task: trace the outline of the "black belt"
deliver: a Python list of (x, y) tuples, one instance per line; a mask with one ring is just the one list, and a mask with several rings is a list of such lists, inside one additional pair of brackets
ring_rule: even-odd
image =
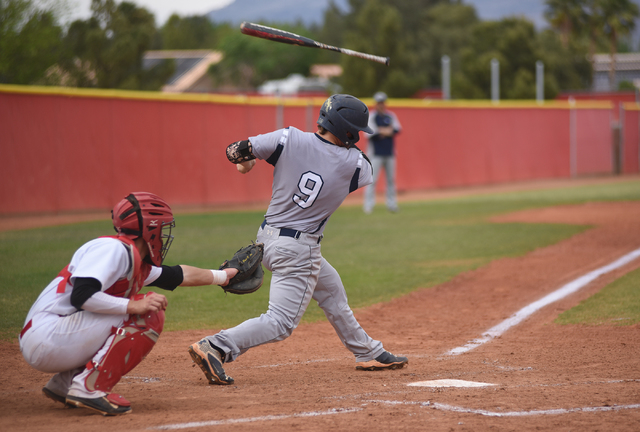
[[(297, 240), (303, 233), (302, 231), (298, 231), (293, 229), (285, 228), (280, 228), (279, 230), (281, 236), (284, 236), (291, 237)], [(266, 220), (264, 220), (261, 225), (261, 228), (265, 229), (264, 228), (267, 224)], [(318, 241), (319, 244), (323, 236), (319, 236)]]

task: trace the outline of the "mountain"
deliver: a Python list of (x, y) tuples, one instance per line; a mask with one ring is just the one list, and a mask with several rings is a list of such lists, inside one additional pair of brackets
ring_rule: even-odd
[[(222, 8), (210, 11), (207, 15), (215, 23), (228, 22), (237, 25), (244, 21), (254, 22), (259, 21), (283, 23), (293, 23), (299, 20), (306, 24), (322, 24), (324, 17), (324, 12), (329, 4), (329, 0), (236, 0)], [(464, 3), (474, 6), (480, 18), (484, 20), (498, 20), (507, 16), (525, 16), (535, 24), (538, 28), (546, 26), (543, 14), (546, 0), (465, 0)], [(344, 11), (349, 10), (348, 0), (334, 0), (335, 4)]]
[[(329, 4), (330, 0), (236, 0), (230, 4), (222, 8), (210, 11), (207, 15), (211, 21), (218, 23), (227, 22), (234, 24), (239, 24), (244, 21), (255, 22), (261, 21), (279, 23), (294, 23), (301, 20), (305, 25), (316, 24), (321, 24), (324, 19), (324, 12)], [(343, 10), (348, 10), (348, 0), (334, 0), (334, 3)]]

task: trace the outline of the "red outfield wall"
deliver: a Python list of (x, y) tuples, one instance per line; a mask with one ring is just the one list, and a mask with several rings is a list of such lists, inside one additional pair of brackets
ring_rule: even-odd
[[(285, 126), (293, 126), (303, 130), (315, 130), (315, 122), (322, 99), (273, 99), (203, 95), (169, 95), (157, 93), (68, 89), (0, 85), (0, 150), (5, 162), (0, 174), (0, 214), (107, 209), (131, 191), (145, 190), (157, 193), (174, 205), (210, 205), (267, 201), (271, 192), (272, 167), (261, 162), (248, 176), (240, 175), (225, 158), (225, 147), (232, 142)], [(400, 191), (500, 183), (536, 179), (560, 178), (612, 172), (612, 136), (610, 126), (610, 102), (587, 102), (570, 105), (566, 102), (548, 102), (542, 105), (529, 102), (447, 102), (404, 100), (391, 100), (388, 105), (398, 116), (404, 129), (397, 139), (398, 158), (397, 183)], [(638, 172), (637, 163), (628, 167), (631, 172)], [(366, 139), (361, 139), (361, 148), (366, 148)], [(363, 100), (372, 106), (373, 100)]]
[(630, 173), (636, 173), (640, 172), (640, 151), (639, 147), (640, 139), (640, 106), (636, 103), (624, 103), (622, 113), (622, 126), (621, 165), (621, 172), (625, 174)]

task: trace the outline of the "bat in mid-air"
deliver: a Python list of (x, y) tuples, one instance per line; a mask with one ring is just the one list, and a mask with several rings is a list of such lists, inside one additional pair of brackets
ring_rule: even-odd
[(344, 54), (361, 58), (377, 62), (388, 65), (390, 60), (388, 57), (382, 57), (350, 50), (348, 49), (336, 47), (324, 44), (302, 36), (289, 32), (253, 23), (243, 22), (240, 27), (243, 34), (268, 39), (273, 41), (308, 47), (325, 49), (339, 52)]

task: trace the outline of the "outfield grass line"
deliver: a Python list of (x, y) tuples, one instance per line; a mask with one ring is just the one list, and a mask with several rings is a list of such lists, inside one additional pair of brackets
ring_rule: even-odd
[(475, 339), (460, 347), (455, 348), (444, 354), (452, 356), (468, 352), (500, 336), (510, 328), (520, 323), (533, 314), (542, 308), (563, 298), (577, 291), (599, 277), (609, 272), (619, 268), (631, 262), (640, 256), (640, 248), (625, 255), (613, 262), (590, 272), (570, 282), (539, 300), (526, 306), (507, 319), (482, 334), (480, 338)]

